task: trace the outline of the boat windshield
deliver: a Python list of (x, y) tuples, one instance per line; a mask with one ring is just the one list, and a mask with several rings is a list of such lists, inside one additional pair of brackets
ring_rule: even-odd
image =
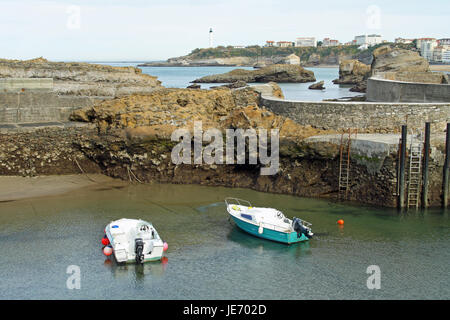
[(276, 216), (280, 219), (285, 219), (285, 218), (284, 214), (280, 211), (277, 210), (276, 212)]

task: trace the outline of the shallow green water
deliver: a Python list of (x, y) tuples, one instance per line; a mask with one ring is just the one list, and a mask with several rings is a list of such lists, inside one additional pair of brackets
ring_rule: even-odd
[[(404, 214), (392, 210), (351, 206), (316, 200), (257, 192), (251, 190), (185, 185), (156, 185), (132, 185), (122, 188), (99, 188), (79, 191), (55, 197), (0, 203), (0, 299), (34, 298), (59, 299), (100, 298), (133, 299), (415, 299), (449, 299), (450, 221), (447, 213), (441, 210)], [(100, 242), (105, 224), (122, 217), (141, 218), (152, 222), (169, 246), (167, 263), (149, 263), (142, 267), (133, 265), (120, 266), (103, 256)], [(250, 200), (254, 205), (276, 207), (290, 217), (297, 216), (313, 223), (313, 230), (317, 235), (310, 242), (288, 246), (256, 238), (244, 233), (229, 221), (223, 201), (228, 195)], [(70, 290), (65, 286), (68, 276), (65, 269), (70, 265), (78, 265), (81, 271), (81, 290)], [(366, 285), (367, 277), (366, 270), (369, 265), (379, 265), (381, 272), (381, 290), (369, 290)], [(342, 229), (335, 223), (339, 219), (345, 219), (345, 225)]]

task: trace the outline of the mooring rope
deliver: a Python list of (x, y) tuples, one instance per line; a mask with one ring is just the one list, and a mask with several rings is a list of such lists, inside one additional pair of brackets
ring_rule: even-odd
[(98, 182), (94, 180), (90, 177), (89, 176), (82, 168), (78, 162), (76, 158), (73, 158), (78, 167), (83, 174), (86, 175), (87, 178), (91, 181), (96, 183)]

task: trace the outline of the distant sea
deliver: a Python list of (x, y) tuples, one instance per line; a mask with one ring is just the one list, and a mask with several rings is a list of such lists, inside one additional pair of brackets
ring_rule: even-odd
[[(313, 83), (279, 83), (286, 99), (291, 100), (320, 101), (327, 99), (339, 98), (359, 95), (362, 93), (350, 92), (351, 85), (335, 85), (331, 81), (339, 77), (337, 67), (327, 67), (321, 68), (314, 67), (306, 69), (313, 71), (318, 82), (324, 79), (326, 90), (311, 90), (307, 88)], [(158, 77), (163, 86), (173, 88), (185, 88), (194, 80), (203, 76), (227, 72), (237, 68), (249, 70), (254, 70), (250, 67), (140, 67), (143, 73)], [(94, 63), (116, 66), (131, 66), (135, 67), (143, 62), (96, 62)], [(220, 85), (216, 83), (211, 84), (201, 84), (202, 89)]]

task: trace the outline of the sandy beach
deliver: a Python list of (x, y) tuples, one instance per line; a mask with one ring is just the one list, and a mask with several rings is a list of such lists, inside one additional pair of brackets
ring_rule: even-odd
[(99, 186), (103, 187), (106, 185), (112, 186), (124, 185), (125, 182), (104, 175), (96, 174), (88, 175), (88, 176), (80, 174), (81, 175), (59, 175), (31, 177), (9, 176), (0, 176), (0, 202), (12, 201), (16, 200), (64, 194), (77, 189)]
[(443, 71), (450, 72), (450, 65), (430, 65), (430, 70), (433, 71)]

